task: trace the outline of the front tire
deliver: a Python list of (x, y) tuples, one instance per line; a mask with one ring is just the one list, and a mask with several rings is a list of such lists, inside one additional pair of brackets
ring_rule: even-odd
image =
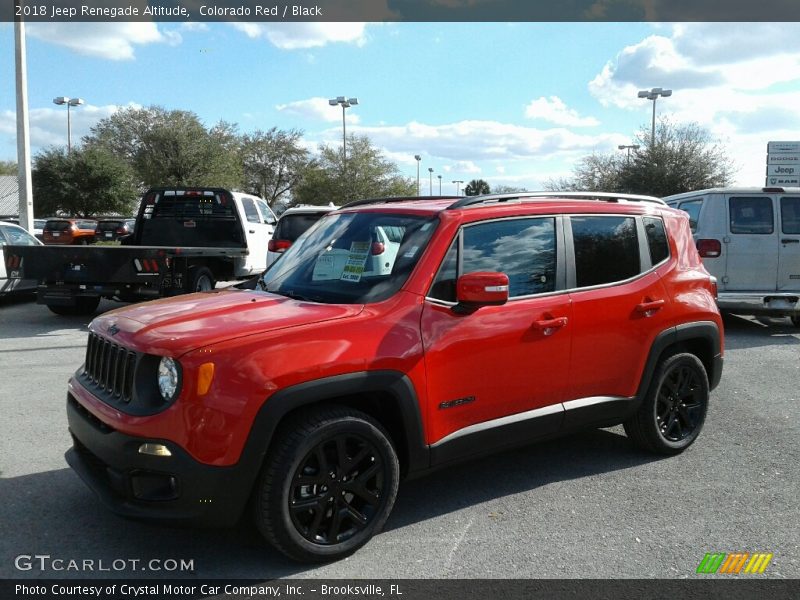
[(709, 401), (709, 385), (706, 371), (702, 363), (695, 355), (688, 353), (680, 353), (663, 358), (657, 367), (647, 393), (638, 412), (623, 424), (626, 433), (637, 446), (651, 452), (667, 455), (679, 454), (693, 443), (698, 436), (704, 424)]
[(256, 524), (269, 543), (292, 559), (303, 562), (324, 562), (340, 559), (353, 553), (381, 530), (393, 507), (399, 483), (399, 466), (396, 453), (387, 433), (379, 423), (364, 413), (342, 407), (327, 407), (300, 414), (282, 427), (267, 457), (256, 487), (254, 507)]

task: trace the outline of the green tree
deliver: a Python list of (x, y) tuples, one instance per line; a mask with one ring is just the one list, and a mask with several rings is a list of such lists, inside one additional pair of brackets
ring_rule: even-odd
[(464, 190), (466, 196), (474, 196), (492, 193), (489, 184), (485, 180), (481, 179), (472, 179), (467, 185)]
[(491, 193), (498, 194), (503, 194), (518, 193), (527, 192), (528, 190), (524, 188), (512, 186), (504, 185), (499, 185), (494, 188)]
[(138, 195), (132, 171), (127, 163), (107, 150), (95, 147), (74, 148), (69, 154), (65, 148), (50, 148), (35, 156), (32, 175), (35, 216), (51, 215), (60, 212), (75, 216), (86, 217), (105, 214), (131, 214), (135, 208)]
[(165, 185), (239, 187), (242, 183), (239, 141), (235, 125), (222, 122), (207, 130), (194, 112), (175, 110), (169, 111), (156, 105), (146, 108), (130, 108), (121, 110), (98, 122), (84, 140), (86, 146), (103, 148), (127, 162), (133, 168), (141, 187)]
[(17, 176), (17, 163), (10, 161), (0, 161), (0, 175), (12, 175)]
[(547, 181), (546, 188), (553, 190), (587, 190), (647, 194), (661, 197), (682, 192), (730, 185), (736, 168), (721, 143), (713, 139), (709, 131), (696, 123), (675, 124), (663, 117), (657, 124), (655, 144), (651, 139), (651, 126), (643, 126), (634, 138), (641, 148), (630, 156), (618, 152), (607, 154), (594, 154), (583, 157), (574, 168), (572, 177)]
[(292, 204), (307, 204), (324, 205), (332, 202), (339, 205), (355, 199), (397, 196), (416, 196), (416, 183), (410, 179), (401, 176), (396, 165), (384, 157), (380, 150), (372, 145), (368, 137), (351, 135), (347, 139), (346, 172), (343, 166), (342, 149), (322, 144), (317, 160), (309, 162), (303, 173), (302, 181), (294, 188), (292, 195)]
[(274, 127), (265, 132), (258, 130), (251, 134), (243, 135), (241, 141), (241, 152), (243, 176), (245, 189), (257, 192), (272, 208), (278, 202), (284, 200), (299, 182), (309, 162), (309, 152), (300, 145), (302, 132), (295, 130), (283, 131)]

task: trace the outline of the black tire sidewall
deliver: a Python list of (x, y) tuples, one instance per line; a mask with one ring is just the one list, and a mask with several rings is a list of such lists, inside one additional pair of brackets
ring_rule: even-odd
[[(695, 355), (686, 353), (669, 356), (662, 361), (656, 372), (655, 377), (647, 398), (647, 404), (648, 422), (652, 428), (652, 437), (654, 442), (669, 451), (680, 452), (692, 444), (699, 435), (704, 425), (708, 410), (710, 390), (706, 371), (702, 363)], [(694, 430), (689, 436), (676, 442), (666, 439), (659, 429), (656, 412), (658, 395), (666, 379), (677, 366), (688, 366), (693, 368), (700, 383), (703, 400), (701, 417)]]
[[(279, 467), (279, 480), (273, 483), (274, 488), (267, 493), (267, 506), (258, 509), (270, 511), (283, 549), (295, 558), (321, 562), (335, 560), (347, 556), (365, 544), (382, 529), (392, 509), (399, 484), (399, 467), (395, 450), (385, 432), (375, 423), (356, 416), (343, 416), (322, 422), (312, 434), (303, 438), (300, 443), (293, 447)], [(315, 447), (327, 439), (343, 433), (357, 435), (369, 441), (379, 453), (384, 466), (384, 479), (383, 503), (367, 527), (347, 540), (338, 544), (326, 546), (309, 542), (296, 528), (289, 512), (289, 497), (293, 476), (303, 460)]]
[(215, 289), (215, 282), (214, 275), (208, 267), (192, 267), (189, 271), (189, 285), (186, 290), (190, 293), (197, 292), (197, 284), (203, 277), (207, 277), (210, 283), (210, 290), (208, 291)]

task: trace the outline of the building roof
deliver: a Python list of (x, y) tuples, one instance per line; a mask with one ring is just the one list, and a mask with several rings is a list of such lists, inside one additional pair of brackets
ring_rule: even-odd
[(18, 177), (10, 175), (0, 176), (0, 217), (19, 217), (19, 200)]

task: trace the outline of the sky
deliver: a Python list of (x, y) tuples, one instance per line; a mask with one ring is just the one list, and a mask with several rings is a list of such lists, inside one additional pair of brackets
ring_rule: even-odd
[[(156, 105), (195, 112), (208, 127), (221, 120), (237, 123), (241, 132), (277, 127), (304, 131), (304, 142), (313, 151), (319, 143), (341, 144), (342, 108), (327, 105), (336, 96), (358, 97), (359, 104), (346, 110), (347, 132), (366, 135), (411, 179), (417, 178), (416, 154), (420, 155), (422, 194), (430, 192), (428, 168), (433, 168), (433, 192), (450, 193), (456, 192), (455, 180), (485, 179), (491, 186), (504, 185), (537, 190), (548, 180), (568, 176), (581, 156), (615, 151), (643, 127), (650, 128), (652, 102), (637, 97), (637, 91), (654, 87), (671, 88), (673, 96), (657, 100), (657, 113), (677, 123), (696, 122), (708, 129), (735, 162), (735, 185), (764, 185), (766, 145), (770, 140), (800, 140), (800, 23), (789, 23), (183, 23), (31, 23), (27, 25), (28, 94), (33, 155), (50, 145), (66, 145), (66, 108), (52, 104), (56, 96), (83, 97), (85, 105), (71, 109), (73, 145), (98, 121), (123, 107)], [(13, 23), (0, 24), (0, 160), (16, 160), (16, 142)]]

